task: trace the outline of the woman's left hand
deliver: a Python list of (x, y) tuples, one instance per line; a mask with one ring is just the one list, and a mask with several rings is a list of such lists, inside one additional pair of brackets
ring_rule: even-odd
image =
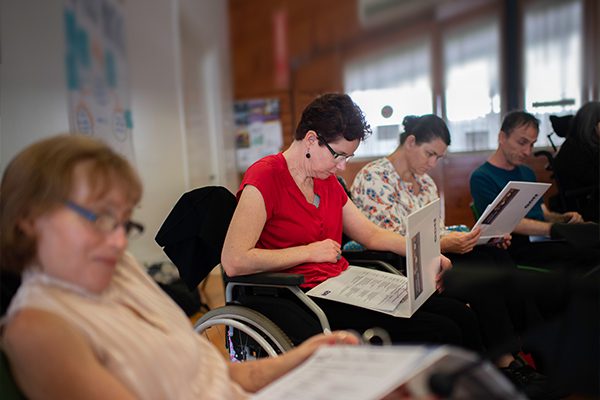
[(438, 292), (442, 292), (443, 290), (443, 284), (442, 277), (444, 273), (448, 270), (452, 268), (452, 264), (450, 260), (446, 257), (444, 255), (440, 255), (440, 269), (435, 278), (436, 288)]
[(336, 331), (329, 333), (324, 333), (316, 335), (303, 342), (301, 345), (296, 348), (302, 359), (303, 360), (307, 358), (317, 350), (321, 346), (344, 344), (345, 345), (357, 345), (361, 342), (358, 336), (351, 332), (347, 331)]

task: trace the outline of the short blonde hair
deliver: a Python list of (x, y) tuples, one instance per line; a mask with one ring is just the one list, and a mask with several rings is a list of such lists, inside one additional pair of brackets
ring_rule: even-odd
[(25, 219), (34, 219), (58, 207), (72, 193), (75, 167), (84, 162), (90, 166), (84, 170), (92, 190), (92, 196), (97, 199), (117, 185), (134, 205), (139, 202), (142, 192), (142, 184), (136, 172), (126, 159), (101, 141), (79, 134), (65, 134), (48, 138), (30, 145), (14, 157), (5, 170), (0, 187), (0, 269), (21, 272), (35, 257), (37, 243), (35, 238), (25, 234), (20, 225)]

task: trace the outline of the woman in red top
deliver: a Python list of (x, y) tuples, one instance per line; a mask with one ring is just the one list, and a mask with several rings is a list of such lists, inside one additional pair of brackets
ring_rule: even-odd
[[(342, 232), (372, 250), (391, 251), (405, 256), (405, 237), (378, 227), (367, 219), (348, 198), (335, 176), (337, 172), (344, 170), (347, 162), (370, 130), (359, 107), (346, 94), (327, 94), (317, 98), (306, 107), (296, 131), (293, 143), (282, 153), (265, 157), (254, 164), (247, 170), (237, 195), (238, 204), (227, 234), (222, 255), (222, 265), (228, 275), (233, 276), (268, 271), (283, 271), (303, 274), (305, 278), (304, 288), (309, 288), (339, 274), (348, 267), (348, 262), (342, 257), (340, 244)], [(455, 300), (433, 296), (410, 318), (404, 319), (346, 304), (320, 299), (314, 299), (325, 312), (333, 329), (347, 328), (362, 331), (376, 326), (387, 330), (394, 342), (449, 343), (481, 351), (482, 346), (476, 320), (469, 308)], [(449, 260), (442, 256), (442, 271), (450, 267)]]

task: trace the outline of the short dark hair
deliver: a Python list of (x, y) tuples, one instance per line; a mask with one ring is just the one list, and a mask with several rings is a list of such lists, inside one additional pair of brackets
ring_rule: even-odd
[(578, 110), (574, 118), (572, 119), (568, 137), (590, 147), (594, 148), (598, 148), (600, 132), (597, 131), (597, 127), (600, 120), (600, 101), (592, 101), (587, 103)]
[(313, 100), (304, 110), (294, 136), (294, 140), (302, 140), (308, 131), (312, 130), (316, 132), (327, 142), (335, 141), (342, 137), (348, 141), (363, 140), (372, 132), (370, 127), (366, 120), (363, 112), (352, 100), (347, 94), (329, 93), (320, 96)]
[(524, 111), (516, 110), (517, 111), (512, 111), (505, 115), (502, 123), (501, 130), (509, 137), (513, 130), (519, 127), (524, 126), (530, 125), (534, 127), (539, 134), (539, 120), (533, 115)]
[(428, 143), (435, 139), (440, 139), (448, 146), (451, 144), (451, 139), (449, 131), (445, 122), (439, 117), (433, 114), (425, 114), (427, 115), (418, 116), (410, 115), (405, 117), (402, 123), (405, 131), (400, 136), (400, 144), (403, 144), (408, 136), (414, 136), (417, 144)]

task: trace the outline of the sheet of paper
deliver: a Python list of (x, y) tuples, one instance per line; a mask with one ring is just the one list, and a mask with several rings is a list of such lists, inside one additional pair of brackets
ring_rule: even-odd
[(379, 399), (396, 388), (403, 383), (418, 370), (421, 363), (433, 349), (421, 346), (330, 346), (320, 348), (312, 357), (300, 366), (254, 396), (253, 400), (278, 400), (282, 399), (291, 400), (329, 400), (333, 399), (356, 400), (371, 400)]
[(460, 370), (471, 379), (461, 379), (456, 382), (454, 398), (493, 398), (503, 400), (526, 400), (502, 374), (486, 360), (479, 359), (474, 353), (449, 346), (430, 347), (420, 346), (368, 346), (332, 346), (322, 347), (300, 366), (265, 388), (252, 397), (253, 400), (329, 400), (333, 399), (356, 400), (372, 400), (379, 399), (403, 385), (414, 398), (433, 398), (429, 388), (429, 379), (432, 373), (455, 373)]
[(439, 236), (441, 223), (440, 212), (440, 200), (438, 199), (412, 213), (406, 217), (406, 274), (409, 279), (409, 286), (408, 313), (409, 317), (435, 292), (436, 288), (435, 278), (440, 270), (440, 243)]
[(318, 297), (346, 303), (366, 308), (390, 312), (394, 311), (407, 297), (407, 278), (403, 276), (381, 271), (360, 267), (349, 266), (348, 269), (338, 276), (328, 279), (306, 293), (310, 296)]
[(477, 244), (491, 243), (495, 239), (511, 233), (521, 220), (542, 197), (543, 195), (551, 185), (546, 183), (541, 183), (510, 181), (507, 184), (491, 204), (487, 206), (485, 210), (473, 228), (481, 227), (481, 235)]

